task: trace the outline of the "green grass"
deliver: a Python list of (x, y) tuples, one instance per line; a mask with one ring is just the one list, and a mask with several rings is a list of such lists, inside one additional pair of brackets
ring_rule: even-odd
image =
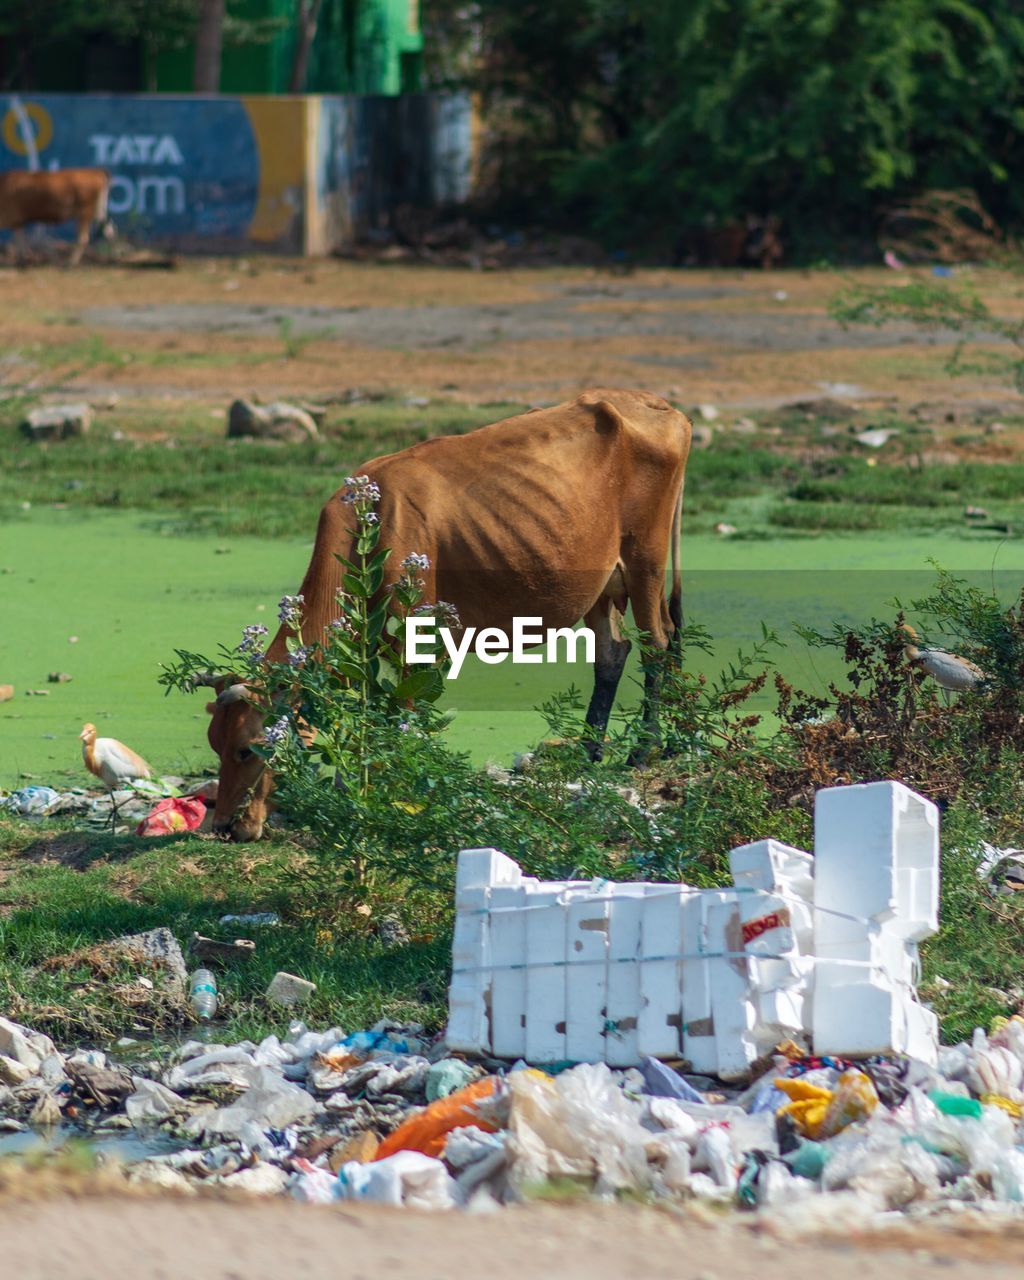
[[(206, 936), (230, 938), (243, 934), (258, 942), (254, 956), (218, 973), (221, 1006), (217, 1032), (236, 1038), (286, 1032), (290, 1016), (264, 1001), (262, 993), (278, 969), (300, 974), (317, 984), (317, 991), (302, 1013), (311, 1024), (358, 1029), (385, 1017), (423, 1022), (435, 1030), (443, 1020), (451, 932), (446, 910), (435, 905), (418, 941), (387, 948), (370, 933), (344, 924), (332, 927), (287, 914), (294, 901), (279, 886), (281, 869), (296, 851), (280, 838), (261, 844), (257, 858), (252, 851), (186, 836), (151, 840), (71, 831), (67, 823), (30, 824), (0, 816), (0, 1009), (69, 1041), (103, 1038), (131, 1032), (135, 1027), (168, 1032), (186, 1025), (155, 1003), (136, 1008), (122, 998), (117, 985), (137, 977), (137, 967), (99, 980), (86, 962), (68, 970), (48, 970), (44, 963), (116, 936), (167, 925), (183, 943), (196, 931)], [(241, 930), (218, 925), (221, 914), (276, 910), (285, 915), (281, 927)], [(415, 934), (415, 894), (401, 911)]]
[[(0, 475), (0, 522), (16, 517), (26, 501), (35, 505), (65, 504), (72, 510), (107, 508), (152, 512), (168, 532), (275, 537), (311, 537), (320, 505), (340, 487), (346, 474), (374, 456), (395, 451), (438, 434), (465, 431), (521, 410), (516, 404), (479, 407), (433, 405), (410, 409), (399, 401), (335, 407), (321, 439), (302, 446), (211, 437), (209, 408), (194, 408), (170, 420), (153, 421), (152, 411), (122, 410), (105, 415), (104, 426), (86, 439), (51, 445), (32, 444), (21, 437), (14, 424), (25, 413), (23, 400), (6, 408), (7, 426), (0, 429), (5, 465)], [(171, 435), (170, 441), (145, 439), (156, 428)], [(120, 430), (127, 438), (112, 438)]]
[[(108, 411), (88, 439), (44, 447), (24, 440), (15, 428), (30, 401), (24, 397), (7, 400), (0, 411), (0, 439), (6, 464), (0, 475), (0, 522), (14, 518), (26, 501), (38, 506), (64, 502), (71, 509), (114, 508), (153, 512), (167, 532), (278, 537), (308, 537), (320, 504), (363, 462), (439, 434), (460, 433), (522, 410), (513, 403), (473, 406), (438, 402), (415, 407), (395, 398), (329, 406), (320, 440), (300, 445), (225, 439), (211, 429), (211, 408), (199, 403), (176, 407), (172, 414), (149, 406), (127, 406)], [(911, 435), (881, 462), (843, 435), (830, 440), (824, 456), (805, 425), (789, 427), (782, 438), (750, 443), (722, 433), (709, 448), (693, 451), (687, 471), (686, 531), (710, 532), (719, 521), (735, 524), (742, 537), (811, 535), (824, 531), (940, 532), (973, 541), (1024, 531), (1024, 464), (936, 464), (923, 470)], [(972, 527), (964, 520), (963, 509), (985, 503), (990, 517)], [(102, 349), (93, 340), (82, 340), (82, 359)], [(169, 363), (178, 362), (180, 352), (164, 352)]]
[[(33, 510), (0, 525), (0, 596), (5, 624), (0, 631), (0, 683), (14, 683), (17, 696), (0, 707), (0, 786), (12, 787), (29, 774), (33, 780), (62, 785), (87, 783), (76, 735), (88, 719), (104, 734), (128, 742), (162, 772), (195, 772), (215, 763), (206, 741), (205, 693), (164, 696), (157, 683), (161, 665), (176, 647), (215, 655), (219, 643), (235, 644), (244, 625), (260, 620), (273, 629), (279, 597), (296, 589), (309, 559), (311, 528), (304, 539), (165, 535), (151, 517), (137, 513)], [(795, 541), (733, 541), (700, 534), (683, 538), (687, 617), (706, 626), (718, 642), (715, 658), (699, 658), (706, 671), (758, 637), (764, 620), (786, 641), (778, 662), (789, 679), (818, 691), (842, 668), (795, 640), (793, 622), (828, 627), (834, 617), (856, 622), (887, 614), (890, 599), (924, 594), (931, 582), (929, 556), (958, 571), (973, 571), (984, 586), (994, 580), (1008, 595), (1017, 589), (1024, 556), (1021, 546), (943, 538), (840, 535)], [(589, 695), (590, 671), (583, 666), (486, 667), (471, 660), (448, 694), (456, 713), (451, 741), (479, 761), (504, 760), (534, 744), (545, 728), (535, 709), (546, 697), (574, 683)], [(622, 687), (622, 699), (636, 698), (632, 667)], [(71, 683), (47, 684), (51, 671), (70, 673)], [(766, 692), (757, 705), (770, 712), (774, 699)], [(46, 689), (47, 697), (27, 696), (25, 689)]]

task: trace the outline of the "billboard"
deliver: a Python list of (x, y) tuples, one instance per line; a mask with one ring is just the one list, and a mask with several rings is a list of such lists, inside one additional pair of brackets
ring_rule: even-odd
[(261, 246), (302, 251), (305, 111), (302, 99), (218, 98), (41, 94), (29, 97), (10, 94), (0, 97), (0, 168), (42, 169), (97, 166), (111, 172), (109, 211), (121, 230), (131, 237), (185, 248)]
[(84, 166), (102, 167), (111, 173), (109, 210), (120, 232), (130, 239), (187, 251), (275, 250), (294, 253), (327, 253), (370, 226), (387, 225), (396, 205), (409, 203), (428, 208), (466, 197), (472, 141), (469, 101), (464, 95), (433, 95), (318, 97), (154, 95), (0, 94), (0, 169), (52, 170)]

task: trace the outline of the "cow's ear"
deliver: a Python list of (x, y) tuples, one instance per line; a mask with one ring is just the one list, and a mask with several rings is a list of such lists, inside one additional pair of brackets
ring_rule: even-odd
[(205, 709), (207, 713), (212, 716), (216, 709), (216, 702), (212, 701), (206, 704)]

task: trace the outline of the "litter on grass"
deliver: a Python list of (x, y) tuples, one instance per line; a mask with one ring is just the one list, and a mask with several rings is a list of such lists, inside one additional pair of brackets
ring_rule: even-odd
[[(756, 1213), (767, 1227), (791, 1235), (824, 1227), (862, 1228), (906, 1217), (1024, 1215), (1024, 1017), (1000, 1018), (965, 1044), (939, 1049), (932, 1016), (912, 994), (917, 942), (935, 928), (937, 817), (931, 805), (896, 783), (820, 792), (816, 812), (816, 858), (767, 840), (732, 852), (733, 888), (698, 892), (681, 885), (538, 885), (495, 850), (472, 851), (460, 861), (451, 1023), (447, 1038), (387, 1022), (350, 1033), (292, 1022), (286, 1035), (229, 1044), (192, 1040), (162, 1058), (134, 1040), (116, 1060), (97, 1048), (63, 1053), (44, 1034), (0, 1017), (0, 1144), (51, 1143), (72, 1131), (100, 1144), (118, 1133), (125, 1179), (191, 1193), (217, 1186), (320, 1203), (360, 1200), (434, 1210), (485, 1210), (526, 1200), (552, 1180), (570, 1181), (598, 1198), (634, 1192), (659, 1200), (704, 1202)], [(490, 1039), (473, 1058), (454, 1047), (473, 1028), (507, 1041), (517, 1060), (500, 1057)], [(481, 983), (490, 1021), (477, 1022), (474, 1001)], [(499, 974), (517, 983), (501, 994)]]

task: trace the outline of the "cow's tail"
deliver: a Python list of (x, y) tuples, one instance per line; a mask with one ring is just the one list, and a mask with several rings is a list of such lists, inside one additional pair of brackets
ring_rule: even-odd
[(671, 583), (668, 604), (669, 615), (675, 629), (670, 641), (670, 651), (676, 655), (681, 654), (683, 618), (680, 555), (681, 521), (685, 478), (685, 473), (680, 482), (671, 526), (670, 547)]

